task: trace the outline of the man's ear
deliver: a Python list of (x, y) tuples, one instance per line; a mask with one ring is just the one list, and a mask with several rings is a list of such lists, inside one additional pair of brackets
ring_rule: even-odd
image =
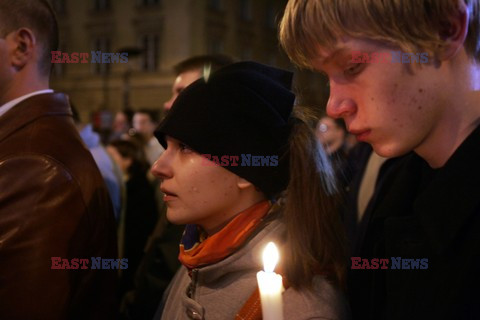
[(26, 28), (22, 28), (17, 30), (9, 35), (12, 47), (11, 52), (11, 57), (12, 65), (18, 69), (23, 68), (28, 62), (33, 57), (36, 46), (36, 39), (34, 34), (31, 29)]
[(237, 177), (237, 184), (238, 188), (244, 190), (250, 187), (253, 187), (253, 184), (245, 179), (241, 177)]
[(441, 27), (440, 34), (441, 39), (443, 40), (445, 44), (441, 51), (439, 52), (438, 57), (441, 60), (447, 60), (454, 56), (462, 49), (468, 32), (469, 12), (464, 2), (459, 0), (459, 6), (457, 12), (452, 14), (447, 22)]

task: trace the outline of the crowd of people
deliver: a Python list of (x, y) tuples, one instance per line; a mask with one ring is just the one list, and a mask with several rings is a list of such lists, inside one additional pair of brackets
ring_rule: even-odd
[[(351, 1), (289, 0), (279, 27), (280, 44), (295, 65), (324, 73), (329, 79), (330, 94), (325, 115), (318, 119), (310, 106), (296, 105), (291, 72), (251, 61), (236, 61), (225, 55), (199, 55), (177, 63), (171, 98), (154, 109), (133, 108), (116, 112), (109, 137), (103, 143), (87, 119), (82, 119), (68, 97), (49, 88), (50, 53), (58, 48), (58, 27), (53, 10), (46, 0), (0, 0), (0, 319), (262, 319), (262, 300), (258, 290), (257, 272), (263, 269), (260, 252), (272, 241), (278, 246), (281, 259), (275, 271), (283, 277), (283, 319), (476, 319), (480, 318), (479, 268), (480, 258), (480, 0), (365, 0)], [(352, 61), (352, 52), (387, 57), (392, 51), (428, 55), (428, 61), (384, 61), (380, 63)], [(243, 165), (232, 162), (216, 166), (211, 159), (241, 158), (247, 155), (277, 158), (273, 164)]]

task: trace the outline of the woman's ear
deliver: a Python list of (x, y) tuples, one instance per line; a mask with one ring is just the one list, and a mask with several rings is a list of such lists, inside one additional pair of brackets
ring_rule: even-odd
[(466, 37), (468, 32), (469, 14), (470, 14), (464, 2), (459, 0), (459, 6), (457, 11), (450, 16), (449, 20), (444, 23), (439, 32), (440, 37), (444, 41), (444, 45), (441, 51), (439, 52), (438, 57), (441, 61), (450, 59), (454, 56), (463, 48)]

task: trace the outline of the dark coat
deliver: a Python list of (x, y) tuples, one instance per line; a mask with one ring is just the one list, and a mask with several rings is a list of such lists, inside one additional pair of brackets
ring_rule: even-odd
[(115, 294), (116, 270), (100, 270), (90, 269), (90, 262), (86, 270), (52, 270), (52, 256), (69, 259), (98, 257), (105, 258), (116, 258), (115, 226), (111, 202), (102, 178), (90, 153), (83, 144), (73, 124), (67, 96), (57, 93), (36, 95), (23, 101), (0, 117), (0, 318), (12, 320), (17, 319), (112, 319), (115, 313)]
[(126, 183), (126, 199), (125, 224), (124, 257), (128, 259), (128, 268), (122, 272), (121, 288), (122, 294), (129, 290), (133, 289), (134, 275), (144, 254), (144, 249), (147, 241), (155, 226), (158, 215), (156, 200), (153, 186), (147, 178), (145, 172), (142, 171), (132, 174)]
[(387, 159), (381, 166), (375, 184), (375, 188), (361, 221), (358, 221), (358, 200), (360, 189), (368, 163), (373, 150), (369, 144), (360, 141), (351, 151), (348, 156), (348, 166), (351, 171), (351, 180), (346, 190), (344, 205), (342, 208), (342, 218), (344, 222), (349, 248), (350, 252), (352, 256), (358, 256), (361, 245), (364, 239), (367, 226), (372, 210), (380, 197), (384, 189), (383, 185), (390, 172), (396, 170), (403, 157)]
[[(462, 144), (442, 168), (435, 170), (431, 169), (425, 161), (413, 153), (404, 158), (399, 169), (389, 175), (372, 214), (360, 254), (361, 258), (386, 258), (390, 260), (389, 270), (352, 270), (349, 281), (350, 298), (355, 319), (480, 319), (480, 136), (480, 126)], [(428, 259), (428, 269), (392, 269), (392, 257)]]

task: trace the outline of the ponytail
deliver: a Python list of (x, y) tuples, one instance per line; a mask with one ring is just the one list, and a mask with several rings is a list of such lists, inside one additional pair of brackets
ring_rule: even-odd
[(305, 108), (295, 107), (292, 115), (293, 125), (289, 144), (290, 180), (287, 188), (284, 215), (287, 228), (287, 238), (286, 257), (284, 266), (287, 278), (293, 287), (311, 287), (312, 279), (316, 274), (326, 274), (329, 279), (338, 286), (343, 287), (345, 270), (345, 238), (336, 204), (336, 196), (337, 192), (334, 172), (326, 154), (317, 139), (313, 130), (314, 117)]

